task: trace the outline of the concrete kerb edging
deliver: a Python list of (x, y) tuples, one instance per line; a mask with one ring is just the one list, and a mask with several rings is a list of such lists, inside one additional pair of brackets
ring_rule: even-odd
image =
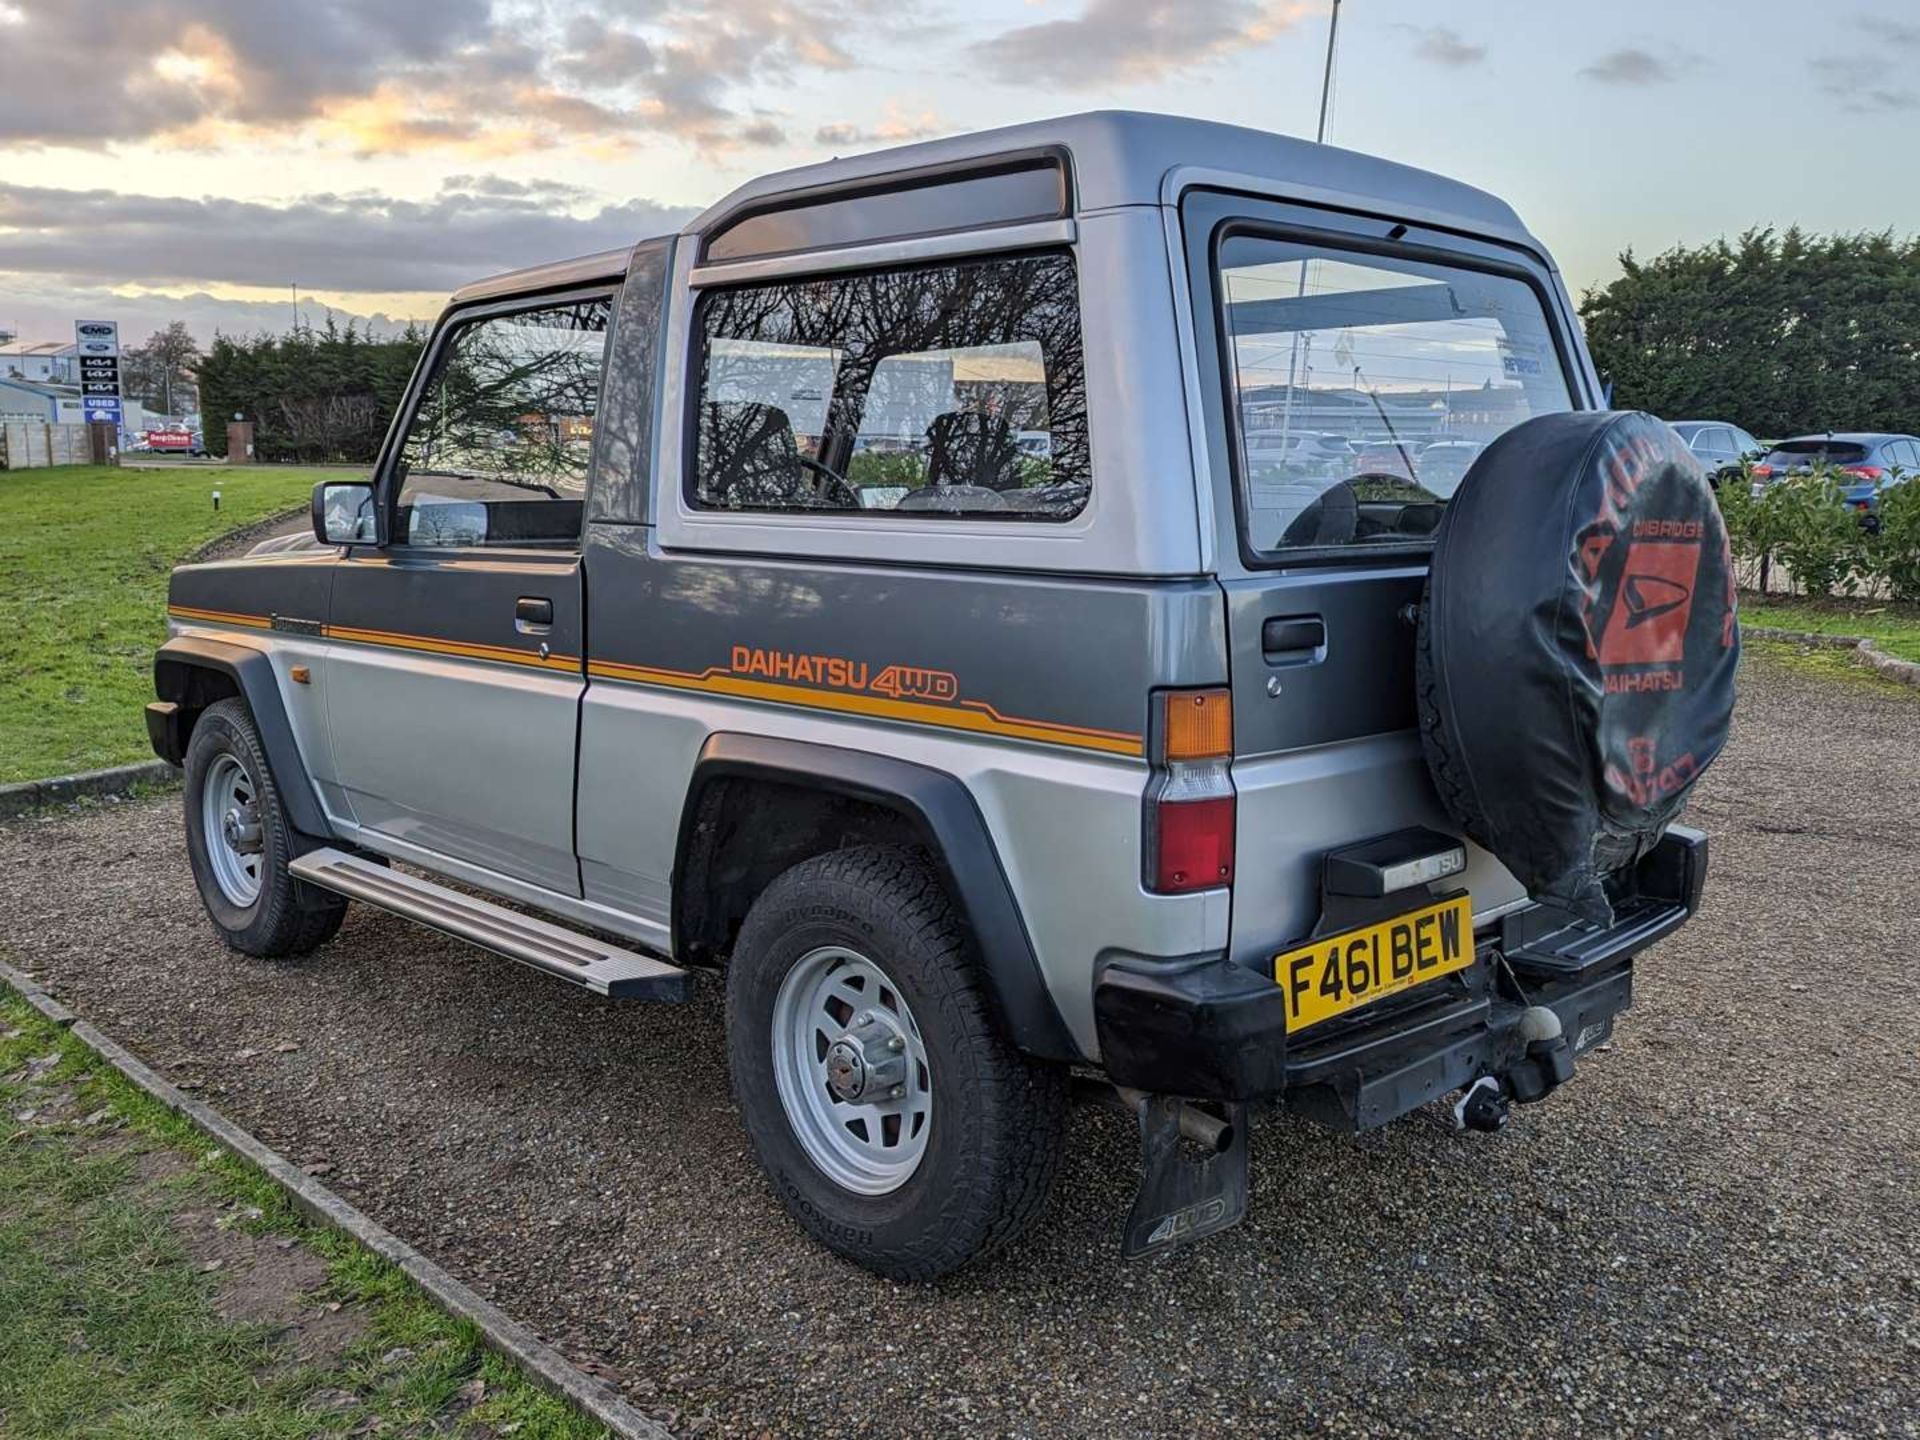
[(127, 795), (140, 785), (177, 782), (181, 771), (158, 759), (151, 761), (37, 780), (0, 785), (0, 819), (13, 818), (84, 797)]
[(1742, 633), (1755, 638), (1801, 644), (1815, 647), (1850, 650), (1855, 661), (1878, 671), (1888, 679), (1920, 688), (1920, 664), (1888, 655), (1867, 638), (1755, 626), (1742, 626)]
[(0, 978), (47, 1019), (73, 1035), (144, 1092), (265, 1173), (289, 1194), (300, 1211), (315, 1222), (338, 1229), (400, 1268), (445, 1310), (476, 1325), (486, 1345), (522, 1370), (538, 1386), (572, 1404), (625, 1440), (672, 1440), (671, 1433), (620, 1398), (609, 1386), (574, 1367), (557, 1351), (407, 1244), (214, 1110), (175, 1087), (118, 1044), (42, 990), (31, 978), (0, 960)]

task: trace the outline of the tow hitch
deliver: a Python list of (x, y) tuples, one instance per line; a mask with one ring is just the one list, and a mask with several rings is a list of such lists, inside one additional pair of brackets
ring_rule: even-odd
[(1480, 1076), (1460, 1094), (1452, 1108), (1456, 1128), (1491, 1133), (1503, 1127), (1508, 1119), (1509, 1101), (1526, 1104), (1540, 1100), (1574, 1075), (1574, 1057), (1558, 1015), (1550, 1008), (1535, 1005), (1523, 1012), (1515, 1028), (1525, 1045), (1524, 1053), (1502, 1072)]

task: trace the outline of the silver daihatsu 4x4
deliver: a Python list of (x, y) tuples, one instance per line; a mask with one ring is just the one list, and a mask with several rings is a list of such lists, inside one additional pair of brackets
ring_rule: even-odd
[(1470, 187), (1358, 154), (1211, 123), (1104, 112), (912, 146), (756, 179), (674, 234), (468, 286), (441, 316), (369, 483), (318, 486), (311, 541), (175, 572), (148, 725), (156, 752), (186, 769), (186, 838), (204, 907), (235, 951), (284, 958), (324, 944), (359, 899), (614, 999), (681, 1001), (691, 966), (723, 974), (732, 1083), (745, 1130), (783, 1205), (822, 1244), (883, 1275), (925, 1280), (1013, 1241), (1045, 1206), (1074, 1089), (1138, 1117), (1143, 1172), (1123, 1248), (1144, 1255), (1221, 1230), (1245, 1213), (1249, 1108), (1279, 1103), (1345, 1131), (1372, 1128), (1436, 1100), (1478, 1131), (1563, 1083), (1629, 1004), (1634, 956), (1693, 913), (1707, 864), (1703, 837), (1667, 823), (1715, 748), (1737, 647), (1705, 485), (1647, 417), (1606, 414), (1559, 274), (1507, 205)]

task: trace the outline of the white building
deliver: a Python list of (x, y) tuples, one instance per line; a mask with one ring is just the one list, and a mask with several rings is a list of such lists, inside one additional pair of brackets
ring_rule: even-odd
[[(0, 376), (0, 423), (85, 424), (85, 417), (81, 395), (77, 386)], [(139, 435), (149, 423), (143, 406), (134, 400), (123, 401), (122, 434)]]
[(74, 380), (76, 349), (73, 343), (41, 342), (0, 348), (0, 380), (13, 379), (44, 383), (71, 384)]

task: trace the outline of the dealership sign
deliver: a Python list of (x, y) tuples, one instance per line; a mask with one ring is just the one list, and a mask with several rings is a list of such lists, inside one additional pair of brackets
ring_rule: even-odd
[(123, 419), (118, 326), (116, 322), (81, 320), (74, 325), (79, 379), (85, 418), (88, 422), (105, 421), (119, 425)]

